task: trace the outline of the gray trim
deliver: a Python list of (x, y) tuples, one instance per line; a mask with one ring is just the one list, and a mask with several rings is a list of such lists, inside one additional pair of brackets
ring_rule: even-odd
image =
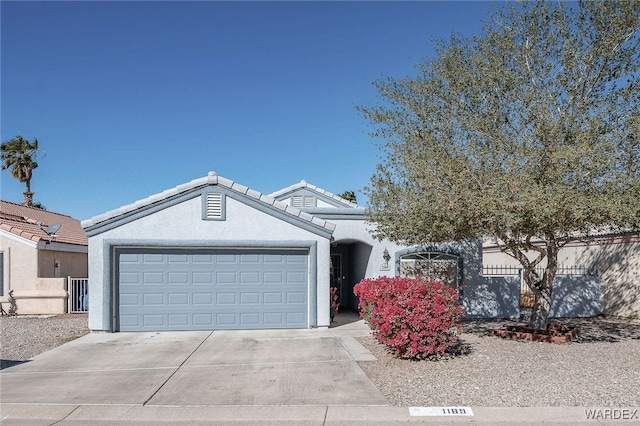
[[(202, 219), (206, 221), (226, 221), (226, 198), (225, 194), (220, 191), (210, 191), (204, 190), (201, 195), (202, 211)], [(207, 214), (207, 205), (208, 201), (207, 199), (209, 194), (221, 194), (221, 201), (220, 199), (221, 206), (221, 215), (218, 217), (209, 217)]]
[(277, 207), (263, 202), (258, 199), (237, 192), (222, 186), (211, 184), (197, 187), (170, 197), (164, 199), (160, 202), (140, 207), (136, 210), (119, 215), (94, 225), (86, 227), (85, 231), (88, 237), (97, 235), (165, 209), (202, 195), (207, 192), (212, 192), (211, 187), (215, 186), (216, 191), (221, 193), (254, 208), (300, 228), (329, 239), (333, 233), (333, 229), (328, 229), (324, 226), (286, 212)]
[(117, 304), (118, 298), (116, 280), (118, 273), (117, 251), (121, 249), (135, 248), (148, 249), (167, 249), (171, 248), (184, 249), (252, 249), (295, 249), (308, 250), (309, 261), (308, 292), (308, 328), (317, 327), (317, 289), (318, 285), (317, 278), (317, 241), (311, 240), (280, 240), (276, 241), (244, 240), (233, 241), (219, 240), (159, 240), (143, 239), (137, 240), (133, 239), (104, 239), (103, 244), (103, 283), (110, 283), (103, 286), (103, 304), (110, 317), (109, 326), (109, 331), (114, 332), (119, 330)]
[(54, 242), (48, 242), (41, 239), (37, 245), (37, 249), (40, 250), (54, 251), (76, 253), (88, 253), (88, 245), (71, 244), (67, 243)]
[(304, 208), (302, 210), (312, 215), (320, 218), (326, 220), (366, 220), (365, 209), (363, 208), (347, 208), (342, 207), (338, 208)]

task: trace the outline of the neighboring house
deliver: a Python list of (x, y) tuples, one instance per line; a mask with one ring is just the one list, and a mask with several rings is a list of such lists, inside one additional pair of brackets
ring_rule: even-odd
[(513, 317), (518, 315), (519, 283), (504, 279), (487, 280), (482, 277), (481, 242), (441, 244), (425, 247), (406, 247), (372, 238), (363, 208), (304, 181), (267, 196), (210, 171), (208, 175), (82, 222), (89, 239), (89, 329), (96, 331), (135, 331), (328, 327), (330, 322), (329, 292), (331, 285), (339, 289), (341, 309), (355, 309), (358, 302), (353, 294), (353, 286), (362, 279), (396, 275), (417, 269), (431, 273), (445, 270), (443, 280), (458, 287), (464, 280), (465, 307), (472, 317)]
[[(606, 315), (633, 318), (640, 318), (640, 234), (626, 233), (600, 234), (584, 240), (571, 242), (560, 250), (558, 259), (559, 265), (565, 269), (576, 268), (593, 271), (597, 271), (597, 275), (601, 281), (601, 312)], [(517, 261), (501, 251), (495, 243), (485, 242), (483, 246), (483, 262), (485, 266), (505, 265), (520, 266)], [(574, 295), (587, 294), (592, 292), (589, 285), (575, 288)], [(547, 262), (543, 262), (540, 266), (545, 266)]]
[[(5, 201), (0, 201), (0, 299), (6, 312), (8, 305), (8, 297), (10, 290), (16, 300), (18, 314), (57, 314), (66, 312), (68, 295), (66, 289), (67, 276), (86, 277), (88, 272), (87, 256), (88, 248), (88, 241), (79, 221), (69, 216)], [(54, 224), (61, 224), (52, 236), (47, 233), (58, 227)]]

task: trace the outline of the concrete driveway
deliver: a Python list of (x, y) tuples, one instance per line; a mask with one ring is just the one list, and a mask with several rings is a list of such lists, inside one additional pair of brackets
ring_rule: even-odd
[(354, 360), (371, 356), (347, 333), (342, 336), (326, 330), (216, 331), (90, 334), (40, 355), (26, 363), (2, 370), (1, 401), (6, 404), (139, 405), (145, 406), (294, 405), (389, 405)]
[(396, 425), (410, 423), (464, 425), (531, 424), (570, 425), (593, 423), (584, 417), (583, 407), (525, 407), (521, 408), (473, 407), (473, 418), (414, 417), (408, 408), (391, 406), (355, 362), (375, 359), (354, 337), (369, 334), (368, 327), (361, 321), (348, 320), (337, 327), (326, 330), (235, 331), (91, 334), (44, 353), (29, 362), (0, 370), (0, 425), (100, 425), (129, 424), (250, 425), (302, 425), (317, 426), (350, 425)]

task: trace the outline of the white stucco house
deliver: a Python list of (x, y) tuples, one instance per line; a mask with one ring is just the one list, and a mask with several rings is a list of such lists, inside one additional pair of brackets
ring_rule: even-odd
[(211, 329), (299, 328), (326, 327), (330, 324), (329, 292), (332, 285), (339, 290), (341, 308), (356, 308), (358, 302), (353, 294), (353, 286), (362, 279), (398, 275), (403, 268), (423, 262), (447, 262), (448, 280), (456, 286), (465, 281), (465, 309), (473, 316), (518, 316), (519, 284), (504, 280), (487, 281), (482, 278), (481, 242), (443, 244), (426, 247), (403, 247), (388, 241), (377, 241), (371, 237), (363, 208), (304, 181), (267, 195), (211, 172), (203, 177), (84, 221), (82, 225), (89, 239), (89, 328), (94, 331), (145, 331)]

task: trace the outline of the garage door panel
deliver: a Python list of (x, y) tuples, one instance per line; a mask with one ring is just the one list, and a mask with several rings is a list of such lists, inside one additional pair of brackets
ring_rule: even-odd
[(184, 254), (179, 255), (175, 254), (171, 254), (173, 255), (168, 255), (168, 260), (167, 258), (168, 263), (175, 264), (186, 264), (190, 263), (190, 259), (188, 255)]
[(265, 305), (282, 304), (283, 302), (283, 296), (281, 292), (264, 292), (263, 295), (263, 302)]
[(190, 278), (190, 272), (179, 271), (175, 272), (167, 272), (167, 283), (172, 286), (179, 285), (188, 285)]
[(193, 297), (192, 302), (195, 305), (203, 305), (212, 306), (214, 298), (214, 297), (213, 293), (209, 292), (206, 293), (200, 292), (196, 293), (193, 293)]
[(260, 303), (260, 293), (256, 292), (241, 292), (240, 295), (240, 303), (243, 305), (256, 305)]
[(297, 285), (298, 284), (305, 283), (307, 275), (306, 272), (300, 271), (296, 271), (298, 272), (287, 272), (286, 277), (286, 283), (289, 284)]
[(286, 296), (286, 300), (287, 304), (306, 304), (306, 294), (302, 292), (287, 292)]
[(173, 326), (188, 326), (189, 324), (189, 315), (187, 314), (168, 314), (167, 316), (168, 320), (168, 324), (172, 325)]
[(183, 306), (181, 305), (187, 306), (190, 304), (190, 300), (189, 293), (169, 293), (167, 299), (169, 307), (170, 306)]
[(151, 306), (155, 305), (158, 306), (162, 306), (166, 305), (165, 296), (164, 298), (165, 295), (161, 293), (146, 293), (143, 295), (143, 299), (142, 301), (143, 305), (147, 306)]
[(213, 285), (214, 281), (214, 276), (213, 272), (193, 272), (192, 275), (192, 283), (195, 284)]
[(144, 286), (145, 285), (165, 284), (165, 273), (163, 272), (144, 272), (142, 278)]
[(283, 273), (279, 271), (275, 271), (277, 272), (265, 272), (263, 276), (263, 282), (266, 286), (267, 285), (275, 283), (283, 283)]
[(241, 313), (240, 315), (239, 313), (241, 327), (242, 326), (247, 327), (251, 327), (251, 328), (259, 326), (261, 323), (261, 318), (260, 314), (256, 313)]
[(255, 285), (260, 283), (260, 272), (258, 271), (242, 271), (244, 272), (240, 272), (240, 284), (243, 285)]
[(199, 314), (193, 314), (192, 319), (192, 324), (195, 328), (204, 327), (209, 328), (213, 328), (215, 324), (213, 320), (213, 314), (209, 313), (203, 313)]
[(237, 297), (236, 293), (224, 293), (221, 292), (217, 293), (216, 298), (217, 305), (233, 305), (233, 306), (237, 305)]
[(245, 265), (256, 265), (260, 263), (261, 261), (260, 255), (256, 254), (243, 254), (245, 255), (240, 255), (239, 259), (239, 263)]
[(308, 255), (306, 251), (259, 252), (245, 253), (236, 251), (206, 250), (168, 250), (163, 253), (132, 253), (126, 251), (120, 253), (118, 263), (119, 327), (121, 331), (149, 330), (223, 329), (262, 328), (306, 328), (308, 315), (307, 264)]
[(165, 261), (165, 255), (161, 254), (144, 254), (142, 258), (142, 262), (145, 264), (160, 263), (164, 263)]
[(216, 272), (215, 276), (216, 282), (217, 284), (222, 285), (229, 285), (233, 286), (237, 284), (238, 282), (237, 272)]
[(215, 257), (214, 255), (210, 254), (196, 254), (192, 255), (192, 262), (195, 264), (205, 264), (210, 265), (214, 263)]
[(159, 314), (143, 314), (142, 318), (143, 320), (143, 327), (164, 328), (166, 327), (165, 315)]

